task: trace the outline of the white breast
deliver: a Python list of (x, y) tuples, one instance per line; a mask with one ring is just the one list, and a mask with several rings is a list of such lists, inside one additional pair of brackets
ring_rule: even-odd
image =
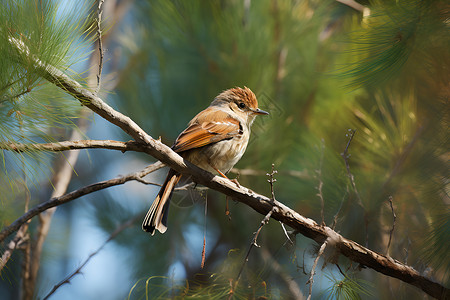
[(185, 158), (194, 164), (212, 173), (217, 174), (215, 168), (218, 169), (223, 173), (227, 173), (242, 157), (246, 149), (248, 143), (249, 131), (245, 128), (243, 134), (228, 140), (223, 140), (219, 142), (197, 149), (186, 154)]

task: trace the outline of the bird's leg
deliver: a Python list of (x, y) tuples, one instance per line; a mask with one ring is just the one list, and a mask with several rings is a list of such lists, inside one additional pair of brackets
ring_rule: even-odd
[(229, 179), (225, 174), (218, 169), (214, 167), (214, 168), (219, 174), (220, 175), (225, 178)]
[(216, 168), (214, 168), (221, 176), (227, 179), (236, 184), (237, 187), (240, 188), (240, 185), (238, 181), (236, 180), (238, 179), (230, 179), (222, 172), (218, 169)]
[(231, 220), (231, 211), (230, 213), (228, 202), (229, 198), (230, 197), (226, 196), (226, 204), (225, 211), (225, 215), (228, 216), (228, 219)]

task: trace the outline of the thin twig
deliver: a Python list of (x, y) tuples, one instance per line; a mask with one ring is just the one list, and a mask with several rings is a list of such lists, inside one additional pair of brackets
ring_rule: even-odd
[(26, 234), (28, 227), (28, 223), (24, 223), (17, 232), (14, 238), (11, 240), (3, 251), (3, 253), (0, 259), (0, 272), (6, 264), (10, 258), (15, 249), (16, 249), (29, 240), (29, 236)]
[(305, 261), (306, 247), (303, 252), (302, 266), (301, 270), (302, 268), (302, 273), (305, 275), (307, 275), (305, 267)]
[(292, 245), (294, 245), (294, 243), (291, 239), (284, 225), (280, 220), (279, 222), (282, 228), (287, 240), (285, 241), (290, 241), (288, 242)]
[(358, 201), (358, 203), (364, 210), (364, 206), (363, 204), (356, 186), (355, 180), (353, 175), (350, 170), (349, 162), (349, 158), (350, 154), (348, 152), (351, 143), (353, 139), (356, 132), (356, 130), (349, 129), (350, 134), (346, 147), (344, 151), (341, 155), (343, 157), (345, 164), (348, 176), (350, 180), (354, 191)]
[(205, 264), (206, 256), (206, 237), (207, 213), (207, 193), (205, 196), (205, 201), (204, 218), (204, 230), (203, 243), (202, 254), (201, 265), (201, 269), (203, 269)]
[(139, 171), (123, 176), (104, 181), (102, 181), (86, 186), (59, 197), (55, 197), (45, 202), (40, 204), (26, 212), (26, 213), (17, 219), (10, 225), (4, 228), (0, 233), (0, 243), (9, 235), (16, 230), (23, 224), (40, 213), (48, 209), (71, 201), (87, 194), (110, 187), (123, 184), (129, 181), (134, 180), (137, 178), (141, 178), (163, 167), (165, 165), (159, 161)]
[(98, 66), (97, 81), (97, 86), (95, 91), (95, 95), (98, 95), (100, 89), (101, 83), (101, 79), (103, 64), (103, 60), (104, 52), (103, 54), (102, 35), (101, 25), (102, 19), (103, 9), (102, 7), (104, 0), (99, 0), (97, 18), (97, 32), (98, 40), (99, 60)]
[(317, 174), (317, 177), (319, 181), (319, 184), (317, 188), (318, 190), (317, 196), (319, 197), (321, 205), (321, 218), (322, 220), (321, 225), (324, 226), (326, 225), (324, 217), (324, 200), (322, 190), (323, 186), (322, 173), (323, 160), (324, 154), (325, 144), (324, 146), (324, 141), (322, 138), (321, 149), (321, 154), (320, 159), (319, 168), (320, 169), (316, 170)]
[[(278, 171), (274, 169), (274, 164), (271, 165), (272, 169), (271, 173), (266, 173), (266, 176), (269, 176), (269, 178), (267, 181), (269, 182), (270, 186), (271, 193), (272, 197), (272, 201), (276, 201), (275, 195), (274, 192), (274, 184), (277, 180), (274, 177), (274, 175), (278, 173)], [(279, 222), (288, 241), (293, 245), (293, 243), (289, 236), (289, 235), (283, 223), (281, 222)]]
[(334, 231), (336, 227), (339, 215), (343, 207), (343, 205), (345, 201), (346, 197), (348, 193), (348, 187), (347, 185), (347, 189), (342, 198), (339, 209), (338, 210), (336, 213), (333, 218), (333, 222), (331, 227)]
[(349, 129), (350, 134), (346, 147), (344, 151), (341, 155), (343, 157), (345, 164), (347, 172), (347, 174), (349, 178), (354, 192), (356, 196), (358, 205), (363, 209), (364, 215), (365, 230), (366, 236), (365, 241), (365, 245), (367, 248), (369, 239), (368, 234), (368, 217), (367, 213), (363, 204), (359, 193), (357, 189), (354, 177), (350, 170), (349, 159), (350, 154), (348, 152), (351, 143), (353, 139), (356, 132), (356, 130)]
[(95, 256), (112, 240), (116, 237), (123, 231), (133, 225), (136, 221), (142, 217), (139, 215), (121, 224), (112, 232), (108, 238), (100, 247), (90, 254), (84, 262), (75, 270), (64, 279), (55, 285), (52, 289), (43, 299), (44, 300), (48, 299), (58, 288), (65, 284), (69, 283), (77, 274), (81, 274), (81, 271), (88, 262)]
[(260, 223), (260, 225), (253, 237), (248, 250), (246, 256), (238, 274), (236, 277), (234, 286), (231, 290), (229, 300), (232, 296), (237, 285), (243, 270), (245, 266), (249, 259), (249, 256), (253, 247), (260, 247), (257, 243), (257, 239), (261, 231), (263, 226), (268, 223), (272, 214), (277, 208), (274, 206), (269, 212), (263, 219)]
[(28, 93), (29, 93), (33, 90), (29, 87), (27, 87), (24, 91), (16, 95), (13, 95), (11, 98), (11, 100), (16, 99), (27, 94)]
[(266, 248), (261, 248), (261, 255), (266, 262), (270, 263), (271, 269), (275, 272), (278, 277), (284, 281), (286, 285), (292, 296), (292, 299), (301, 300), (306, 299), (302, 292), (300, 288), (297, 284), (294, 278), (289, 274), (287, 272), (284, 267), (280, 265), (272, 255)]
[[(20, 77), (13, 81), (8, 83), (2, 87), (0, 87), (0, 93), (2, 94), (9, 89), (14, 85), (19, 82), (26, 78), (26, 76), (20, 76)], [(9, 99), (5, 98), (7, 99), (3, 98), (5, 99), (0, 100), (0, 104), (1, 103), (8, 101)]]
[(336, 263), (335, 265), (338, 269), (341, 274), (345, 277), (347, 277), (347, 276), (342, 270), (338, 264)]
[(267, 176), (270, 178), (266, 181), (268, 181), (270, 185), (271, 194), (272, 196), (272, 200), (275, 201), (274, 187), (273, 186), (276, 181), (277, 181), (274, 177), (274, 175), (278, 173), (278, 171), (274, 169), (274, 164), (272, 164), (272, 169), (271, 173), (266, 173), (266, 177)]
[(58, 69), (51, 65), (47, 64), (31, 53), (30, 49), (22, 40), (9, 35), (8, 39), (10, 43), (22, 56), (26, 56), (29, 61), (34, 64), (37, 72), (50, 82), (76, 98), (80, 103), (107, 120), (119, 127), (131, 136), (137, 141), (147, 142), (145, 143), (153, 144), (155, 141), (130, 118), (115, 110), (96, 95), (68, 76)]
[(362, 12), (366, 12), (364, 11), (368, 10), (370, 9), (366, 7), (353, 0), (336, 0), (336, 1), (346, 5), (356, 10)]
[[(231, 168), (230, 172), (244, 176), (261, 176), (267, 174), (267, 172), (262, 170), (246, 169)], [(287, 170), (278, 170), (278, 174), (283, 175), (294, 177), (302, 179), (308, 179), (311, 177), (310, 176), (307, 171)]]
[(306, 284), (309, 284), (309, 294), (307, 298), (307, 300), (310, 300), (312, 295), (312, 291), (313, 279), (316, 267), (319, 259), (323, 253), (329, 240), (328, 238), (321, 246), (317, 255), (314, 261), (310, 274), (310, 276)]
[(411, 244), (411, 240), (408, 235), (407, 237), (407, 241), (408, 241), (406, 248), (404, 248), (405, 254), (403, 261), (404, 261), (404, 264), (407, 264), (408, 259), (409, 255), (409, 251)]
[(391, 243), (393, 233), (395, 228), (396, 220), (396, 216), (393, 205), (393, 197), (391, 196), (389, 196), (389, 203), (392, 213), (393, 218), (393, 222), (392, 227), (390, 231), (388, 244), (387, 246), (386, 255), (389, 255), (389, 250)]

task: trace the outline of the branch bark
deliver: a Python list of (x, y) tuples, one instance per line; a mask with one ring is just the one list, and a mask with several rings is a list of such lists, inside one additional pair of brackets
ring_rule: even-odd
[[(30, 57), (43, 77), (71, 94), (85, 106), (89, 108), (110, 122), (121, 128), (138, 142), (146, 145), (146, 152), (181, 173), (191, 175), (194, 181), (231, 197), (251, 207), (261, 214), (266, 215), (276, 206), (271, 217), (290, 226), (303, 235), (322, 245), (328, 238), (329, 245), (335, 247), (343, 255), (355, 262), (373, 269), (388, 276), (394, 277), (419, 288), (428, 294), (436, 298), (443, 299), (450, 295), (450, 291), (442, 285), (422, 275), (411, 267), (391, 258), (373, 251), (345, 238), (327, 226), (320, 226), (314, 220), (304, 217), (280, 202), (255, 193), (244, 187), (238, 187), (230, 181), (224, 178), (216, 176), (191, 164), (165, 145), (150, 136), (128, 117), (116, 111), (91, 92), (53, 66), (46, 65), (34, 57)], [(17, 47), (19, 51), (27, 53), (26, 48), (22, 41), (11, 38), (11, 43)], [(55, 206), (71, 197), (71, 193), (57, 199), (51, 204)], [(1, 238), (6, 235), (2, 232)], [(25, 214), (30, 218), (29, 213)], [(10, 230), (8, 234), (15, 230)]]
[(311, 300), (312, 294), (312, 287), (314, 280), (313, 280), (315, 272), (318, 262), (324, 251), (327, 245), (328, 241), (328, 238), (321, 246), (314, 261), (312, 268), (310, 272), (310, 276), (307, 282), (310, 286), (309, 287), (309, 294), (307, 298), (307, 300)]
[(132, 141), (128, 142), (117, 141), (113, 140), (78, 140), (74, 141), (64, 141), (52, 143), (25, 144), (19, 143), (20, 144), (15, 143), (1, 144), (0, 142), (0, 149), (10, 150), (15, 152), (38, 151), (48, 151), (57, 152), (70, 150), (89, 149), (105, 149), (118, 150), (124, 152), (128, 151), (145, 152), (145, 145), (137, 143)]
[(35, 216), (49, 209), (71, 201), (88, 194), (97, 191), (110, 187), (123, 184), (129, 181), (134, 180), (140, 181), (141, 178), (152, 172), (153, 172), (165, 166), (160, 161), (153, 164), (138, 172), (132, 173), (125, 176), (95, 183), (71, 192), (59, 197), (54, 197), (47, 201), (40, 204), (29, 210), (23, 215), (17, 219), (11, 224), (5, 228), (0, 233), (0, 243), (8, 236), (19, 229), (22, 225)]
[(12, 255), (13, 251), (25, 242), (27, 242), (29, 238), (27, 234), (28, 226), (29, 225), (25, 222), (19, 229), (16, 234), (14, 238), (9, 242), (7, 246), (4, 250), (0, 259), (0, 272), (9, 260)]

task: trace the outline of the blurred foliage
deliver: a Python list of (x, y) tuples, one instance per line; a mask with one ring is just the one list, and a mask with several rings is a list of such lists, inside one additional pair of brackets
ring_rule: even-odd
[[(320, 202), (317, 196), (319, 183), (323, 182), (322, 195), (325, 200), (325, 222), (330, 225), (336, 217), (338, 230), (345, 236), (364, 244), (367, 234), (369, 247), (385, 254), (393, 215), (388, 206), (388, 198), (392, 195), (397, 219), (390, 255), (400, 259), (407, 257), (409, 263), (420, 269), (425, 265), (432, 266), (434, 277), (445, 280), (450, 263), (442, 254), (449, 248), (445, 240), (450, 237), (441, 222), (435, 223), (439, 211), (448, 210), (448, 197), (445, 190), (448, 176), (446, 129), (448, 124), (448, 43), (448, 11), (443, 1), (373, 1), (368, 6), (370, 13), (365, 15), (337, 2), (298, 1), (149, 1), (139, 4), (135, 11), (137, 20), (120, 38), (130, 56), (122, 71), (116, 97), (120, 109), (130, 115), (152, 134), (170, 145), (192, 116), (205, 107), (224, 88), (246, 85), (256, 92), (261, 107), (272, 112), (269, 117), (256, 119), (250, 144), (237, 168), (269, 171), (272, 162), (280, 172), (275, 187), (276, 198), (307, 216), (320, 222)], [(220, 260), (215, 253), (217, 247), (242, 247), (255, 229), (261, 216), (256, 216), (240, 204), (231, 206), (232, 219), (229, 223), (223, 213), (223, 196), (209, 192), (208, 224), (213, 223), (218, 245), (212, 246), (210, 255)], [(172, 209), (168, 234), (151, 244), (155, 255), (167, 248), (183, 249), (183, 241), (192, 247), (183, 234), (192, 222), (202, 226), (190, 212), (187, 218), (185, 210)], [(267, 227), (261, 244), (273, 253), (284, 241), (280, 228)], [(268, 194), (269, 188), (265, 176), (240, 176), (238, 181), (254, 190)], [(348, 164), (356, 182), (358, 194), (353, 190), (342, 155), (348, 140), (346, 133), (350, 127), (357, 132), (349, 148)], [(439, 234), (433, 234), (427, 251), (441, 255), (424, 256), (419, 253), (424, 241), (418, 238), (433, 228), (440, 223)], [(287, 171), (302, 171), (303, 178), (289, 176)], [(288, 263), (285, 254), (278, 253), (277, 259)], [(373, 298), (388, 296), (377, 290)], [(261, 280), (274, 280), (267, 273)], [(188, 271), (187, 278), (191, 278), (196, 271)], [(350, 285), (356, 294), (362, 292)], [(151, 274), (164, 274), (155, 269)], [(365, 208), (358, 206), (358, 197)], [(306, 247), (297, 243), (297, 250)], [(169, 261), (177, 261), (177, 254)]]
[[(239, 182), (257, 192), (269, 195), (270, 187), (264, 174), (270, 171), (272, 163), (279, 172), (274, 186), (276, 198), (305, 216), (321, 222), (320, 193), (324, 200), (324, 220), (344, 236), (385, 254), (394, 218), (388, 200), (392, 197), (396, 219), (389, 255), (412, 266), (448, 286), (450, 266), (449, 198), (448, 127), (450, 46), (449, 7), (445, 1), (387, 0), (359, 1), (369, 9), (363, 13), (336, 1), (302, 0), (276, 0), (184, 1), (149, 0), (134, 2), (124, 23), (117, 32), (109, 68), (117, 72), (117, 87), (108, 98), (122, 112), (129, 116), (154, 137), (170, 145), (194, 115), (206, 107), (219, 92), (234, 86), (247, 86), (256, 93), (261, 108), (270, 111), (270, 116), (257, 118), (246, 154), (236, 166), (241, 172)], [(244, 205), (227, 199), (232, 219), (225, 215), (225, 196), (215, 192), (196, 189), (176, 192), (173, 198), (168, 232), (151, 237), (141, 232), (140, 223), (113, 241), (123, 252), (131, 277), (129, 283), (130, 299), (185, 297), (219, 298), (229, 292), (229, 279), (235, 277), (254, 232), (263, 217)], [(297, 235), (291, 246), (278, 222), (270, 221), (262, 230), (258, 242), (262, 249), (253, 249), (239, 286), (242, 297), (290, 298), (292, 283), (306, 295), (311, 259), (317, 252), (312, 241)], [(316, 270), (313, 297), (319, 299), (423, 299), (423, 292), (370, 270), (362, 271), (345, 258), (331, 253), (324, 255), (323, 271)], [(96, 226), (109, 234), (122, 223), (147, 209), (158, 189), (140, 185), (130, 188), (126, 186), (88, 196), (81, 205), (95, 221)], [(80, 176), (72, 184), (82, 186), (148, 163), (148, 156), (97, 151), (92, 153), (90, 164), (79, 166)], [(12, 98), (33, 86), (24, 96), (40, 92), (42, 82), (23, 71), (14, 78), (0, 77), (2, 87), (14, 82), (17, 88), (0, 89), (10, 100), (0, 103), (11, 109), (26, 98)], [(200, 268), (203, 234), (206, 234), (206, 269)], [(60, 54), (51, 62), (64, 70), (67, 65)], [(148, 177), (150, 181), (161, 182), (166, 174), (159, 172)], [(43, 50), (35, 53), (45, 61), (54, 57)], [(349, 138), (349, 129), (356, 131), (344, 159), (344, 154)], [(59, 126), (64, 118), (52, 119), (48, 116), (50, 127)], [(336, 272), (335, 263), (339, 263), (346, 275)], [(354, 179), (356, 191), (346, 169), (346, 163)], [(11, 59), (3, 61), (0, 56), (0, 64), (14, 63)], [(253, 170), (256, 175), (244, 175), (247, 169)], [(14, 174), (10, 182), (21, 182)], [(70, 109), (61, 103), (61, 112)], [(126, 140), (130, 138), (122, 134), (119, 138)], [(63, 38), (60, 42), (70, 48)], [(67, 115), (51, 113), (55, 117)], [(263, 250), (271, 257), (264, 257)]]
[[(34, 64), (32, 57), (65, 71), (72, 65), (86, 57), (87, 44), (92, 41), (85, 37), (89, 32), (86, 18), (89, 6), (86, 7), (87, 2), (81, 3), (78, 8), (59, 5), (52, 1), (5, 0), (0, 3), (0, 143), (3, 149), (8, 149), (8, 143), (54, 142), (63, 138), (67, 129), (76, 128), (75, 122), (79, 115), (80, 105), (60, 89), (42, 78)], [(11, 214), (9, 203), (15, 197), (23, 198), (23, 193), (50, 179), (51, 175), (51, 162), (54, 157), (46, 153), (29, 150), (17, 153), (0, 150), (0, 158), (3, 162), (0, 167), (0, 201), (8, 201), (4, 211), (9, 211), (0, 218), (8, 217), (9, 221), (18, 214)], [(24, 47), (24, 52), (17, 51), (17, 47)]]
[(276, 295), (280, 296), (280, 291), (274, 291), (274, 296), (266, 282), (262, 281), (258, 278), (257, 274), (253, 274), (252, 278), (245, 284), (240, 283), (234, 288), (235, 280), (233, 278), (240, 266), (242, 257), (240, 255), (237, 257), (228, 257), (220, 269), (218, 273), (198, 273), (193, 280), (181, 282), (177, 282), (172, 278), (154, 276), (149, 278), (139, 280), (130, 291), (128, 299), (140, 299), (144, 294), (146, 298), (157, 299), (165, 299), (169, 298), (176, 299), (223, 299), (228, 297), (233, 293), (233, 299), (270, 299)]
[(338, 300), (345, 299), (345, 300), (349, 299), (362, 299), (361, 295), (362, 296), (370, 296), (370, 293), (368, 291), (368, 286), (371, 286), (371, 283), (357, 278), (352, 278), (346, 275), (344, 277), (342, 280), (337, 279), (333, 274), (325, 276), (333, 282), (332, 286), (329, 287), (327, 291), (328, 295), (327, 294), (327, 299), (334, 299)]

